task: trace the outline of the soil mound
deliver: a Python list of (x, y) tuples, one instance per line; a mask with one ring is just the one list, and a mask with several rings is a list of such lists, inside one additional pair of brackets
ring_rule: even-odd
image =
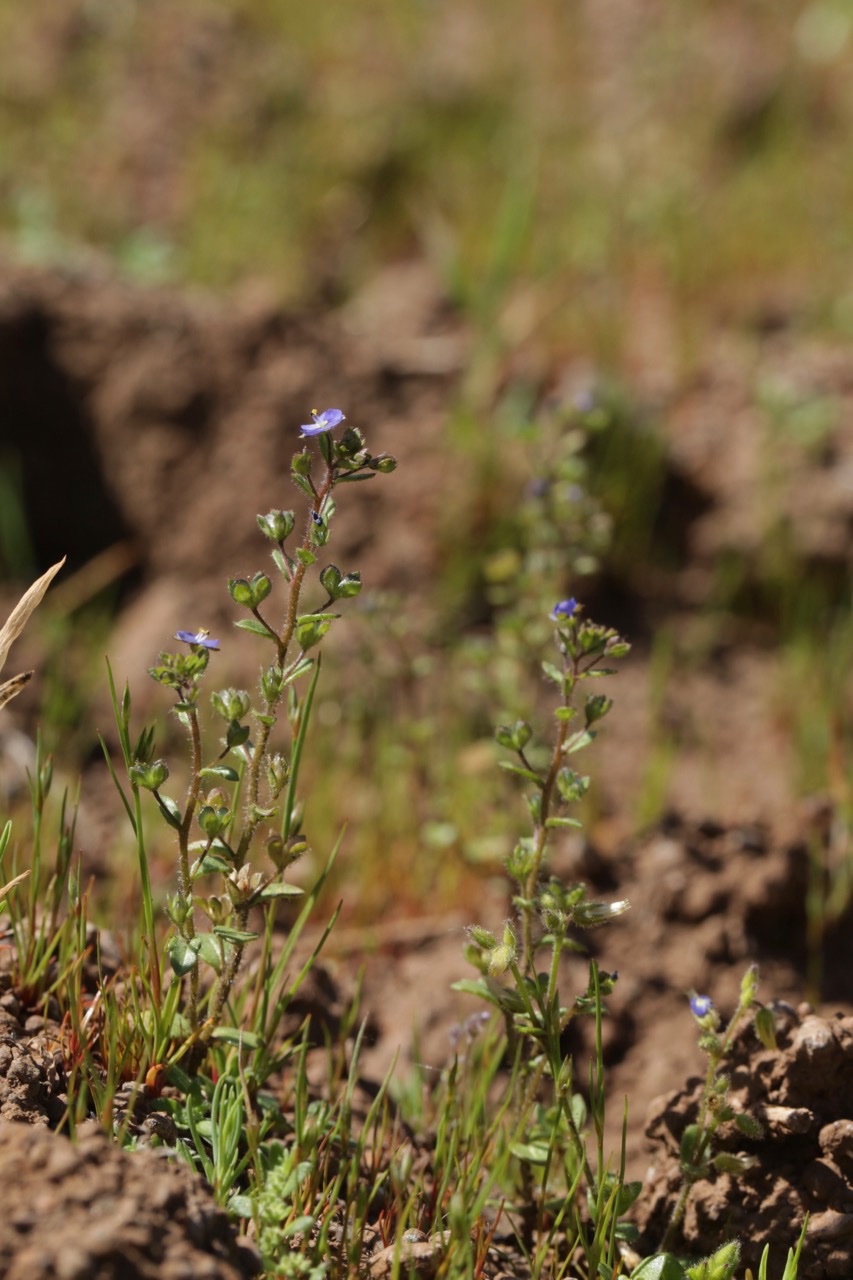
[(252, 1248), (237, 1241), (227, 1214), (217, 1207), (208, 1187), (184, 1165), (167, 1161), (148, 1149), (131, 1154), (118, 1148), (97, 1128), (84, 1132), (76, 1144), (44, 1128), (15, 1123), (0, 1123), (0, 1181), (4, 1189), (4, 1209), (0, 1226), (0, 1272), (9, 1280), (187, 1280), (243, 1280), (260, 1272), (259, 1258)]
[[(770, 1274), (781, 1275), (786, 1250), (794, 1244), (807, 1211), (811, 1218), (799, 1275), (804, 1280), (850, 1276), (853, 1259), (853, 1016), (821, 1018), (805, 1003), (796, 1010), (782, 1004), (776, 1007), (778, 1049), (763, 1049), (749, 1026), (737, 1037), (731, 1061), (729, 1098), (734, 1109), (756, 1117), (764, 1128), (761, 1139), (747, 1140), (732, 1123), (718, 1130), (717, 1149), (754, 1157), (754, 1167), (742, 1175), (716, 1174), (692, 1187), (683, 1224), (683, 1246), (692, 1254), (710, 1254), (727, 1235), (741, 1238), (744, 1264), (756, 1269), (765, 1243), (771, 1244)], [(698, 1119), (703, 1081), (691, 1078), (684, 1088), (656, 1100), (649, 1109), (646, 1132), (656, 1152), (637, 1211), (644, 1242), (651, 1247), (660, 1240), (680, 1190), (678, 1154), (685, 1128)]]

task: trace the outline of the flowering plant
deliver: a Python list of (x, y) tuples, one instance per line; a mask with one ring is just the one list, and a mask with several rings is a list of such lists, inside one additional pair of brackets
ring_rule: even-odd
[[(223, 736), (213, 748), (203, 746), (199, 699), (211, 658), (222, 646), (206, 629), (176, 631), (187, 652), (162, 652), (149, 674), (175, 695), (174, 713), (187, 734), (190, 758), (190, 780), (182, 803), (162, 790), (171, 773), (165, 760), (155, 756), (153, 731), (142, 734), (128, 755), (131, 786), (151, 793), (178, 846), (178, 886), (166, 907), (173, 929), (166, 951), (178, 987), (187, 982), (185, 1046), (229, 1033), (220, 1026), (247, 945), (259, 935), (249, 926), (252, 908), (266, 908), (269, 928), (276, 902), (302, 893), (285, 878), (288, 867), (308, 848), (297, 789), (302, 750), (319, 672), (318, 646), (339, 616), (338, 605), (361, 592), (361, 575), (318, 563), (331, 537), (336, 508), (334, 493), (339, 485), (391, 472), (397, 464), (388, 454), (371, 455), (360, 430), (348, 426), (337, 438), (333, 433), (346, 419), (340, 409), (326, 409), (300, 430), (303, 437), (317, 437), (319, 458), (304, 448), (292, 458), (291, 480), (308, 500), (300, 537), (293, 540), (298, 518), (293, 510), (272, 510), (257, 517), (258, 528), (269, 543), (283, 598), (277, 617), (273, 610), (274, 578), (264, 571), (228, 581), (230, 598), (249, 615), (235, 624), (255, 637), (268, 654), (255, 693), (235, 688), (215, 689), (209, 700), (223, 727)], [(149, 957), (153, 989), (159, 993), (161, 980), (149, 900)], [(302, 600), (312, 573), (320, 586), (320, 603), (307, 609)], [(273, 745), (283, 712), (290, 732), (283, 749)], [(200, 882), (212, 875), (220, 879), (219, 893), (200, 894)], [(199, 978), (202, 964), (214, 973), (214, 985), (204, 992)], [(263, 843), (267, 865), (255, 866), (254, 849)], [(148, 885), (147, 868), (143, 868), (143, 887)]]

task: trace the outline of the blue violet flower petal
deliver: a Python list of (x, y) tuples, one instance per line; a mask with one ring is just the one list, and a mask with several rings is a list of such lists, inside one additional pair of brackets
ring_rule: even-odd
[(690, 1007), (693, 1014), (698, 1018), (704, 1018), (713, 1008), (713, 1001), (707, 996), (694, 994), (690, 998)]
[(175, 638), (184, 643), (195, 646), (200, 646), (210, 650), (218, 650), (220, 646), (219, 640), (211, 638), (206, 630), (202, 629), (196, 633), (183, 630), (177, 632)]
[(327, 432), (333, 429), (345, 420), (345, 416), (341, 410), (336, 408), (329, 408), (319, 413), (312, 409), (312, 416), (314, 420), (312, 424), (303, 424), (300, 429), (301, 437), (315, 436)]
[(569, 599), (559, 602), (555, 607), (551, 615), (553, 621), (558, 622), (569, 619), (573, 617), (578, 608), (578, 603), (574, 597), (569, 598)]

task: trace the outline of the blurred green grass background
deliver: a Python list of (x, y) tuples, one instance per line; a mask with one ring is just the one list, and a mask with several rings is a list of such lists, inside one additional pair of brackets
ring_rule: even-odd
[(363, 3), (277, 4), (269, 0), (78, 0), (0, 5), (0, 175), (4, 228), (28, 255), (62, 254), (83, 243), (104, 250), (132, 273), (229, 287), (248, 277), (264, 277), (289, 301), (346, 295), (390, 259), (425, 253), (485, 331), (508, 346), (572, 344), (618, 367), (638, 293), (662, 290), (673, 310), (672, 333), (688, 363), (710, 314), (795, 297), (815, 322), (853, 325), (850, 222), (853, 17), (843, 0), (660, 0), (656, 3), (543, 0), (525, 7), (502, 0), (371, 0)]

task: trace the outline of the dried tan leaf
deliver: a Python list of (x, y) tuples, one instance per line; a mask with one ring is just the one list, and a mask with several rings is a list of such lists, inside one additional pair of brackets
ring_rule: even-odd
[(30, 875), (30, 870), (27, 869), (5, 885), (0, 888), (0, 901), (15, 887)]
[(28, 671), (11, 678), (0, 685), (0, 710), (26, 686), (33, 674), (33, 671)]
[(61, 561), (51, 567), (29, 588), (13, 610), (0, 632), (0, 671), (3, 668), (10, 648), (23, 630), (29, 618), (42, 599), (50, 583), (65, 563), (65, 556)]

